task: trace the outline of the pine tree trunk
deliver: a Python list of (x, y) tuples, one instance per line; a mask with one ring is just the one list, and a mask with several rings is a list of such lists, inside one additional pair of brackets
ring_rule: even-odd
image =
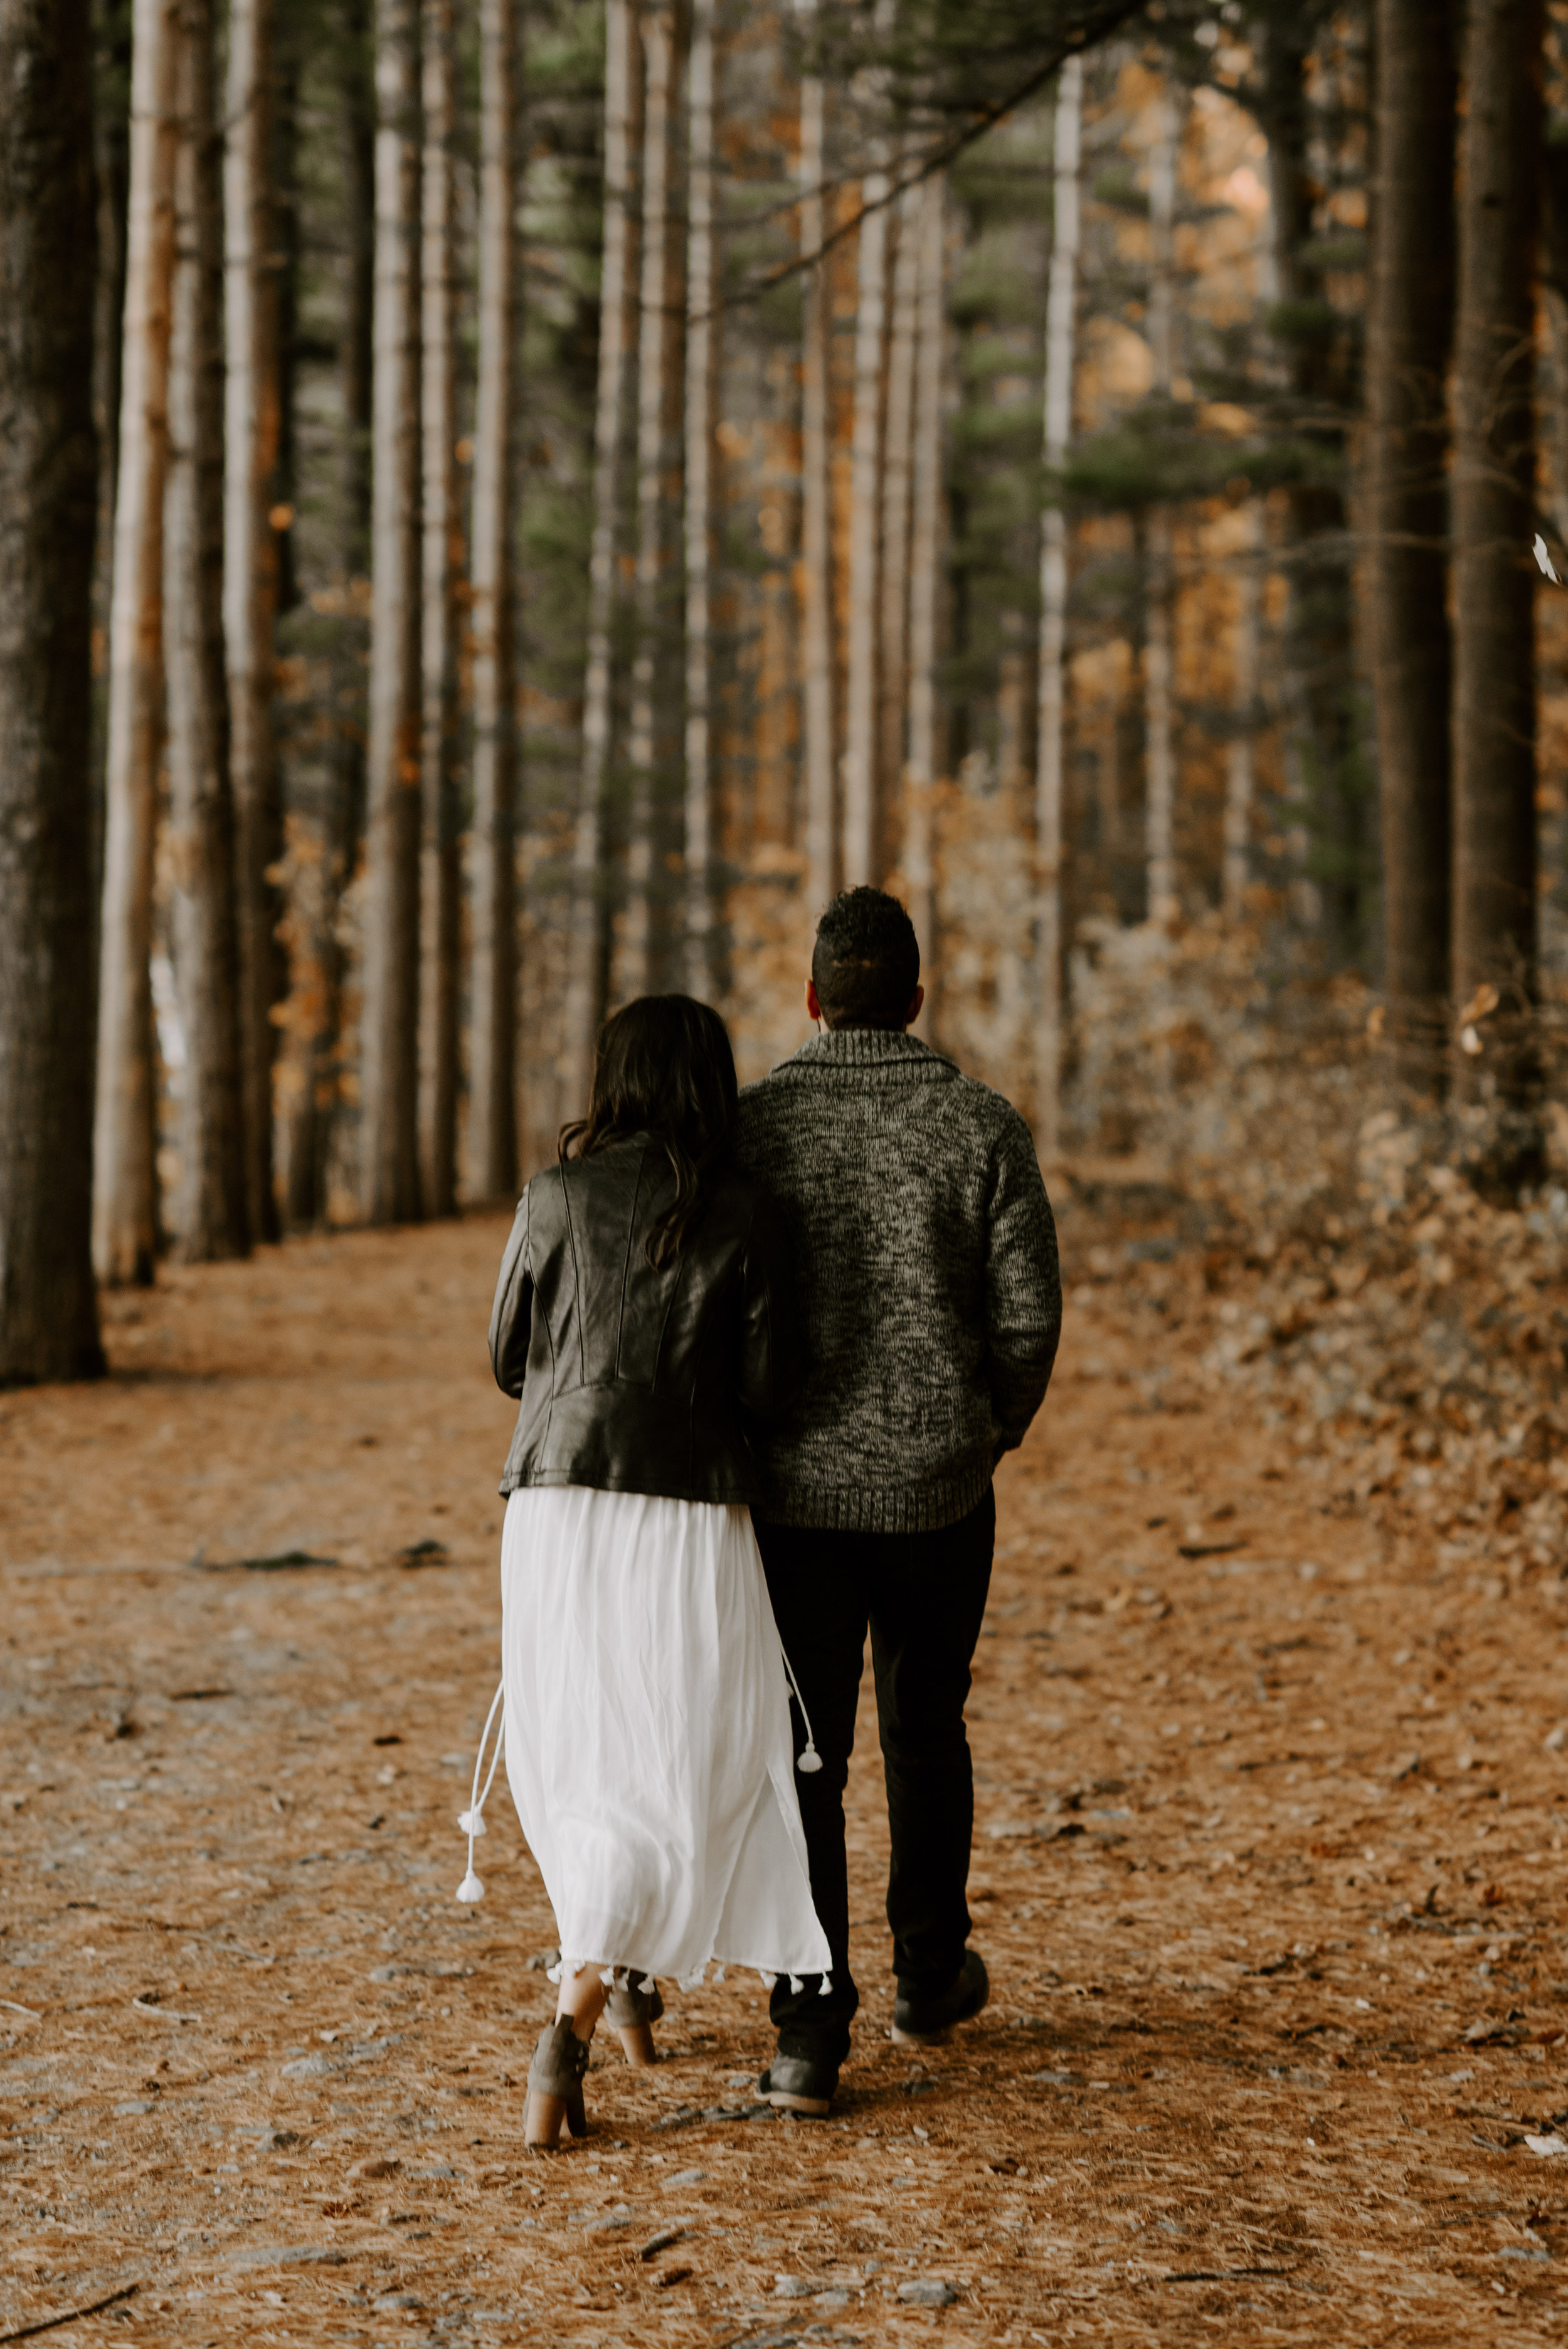
[(1331, 953), (1354, 956), (1364, 942), (1364, 802), (1358, 781), (1360, 746), (1354, 695), (1352, 585), (1345, 492), (1338, 478), (1352, 388), (1346, 379), (1344, 340), (1327, 296), (1316, 208), (1323, 192), (1312, 153), (1312, 83), (1324, 76), (1315, 22), (1307, 11), (1282, 7), (1264, 30), (1259, 120), (1267, 139), (1278, 315), (1284, 322), (1284, 373), (1301, 438), (1314, 456), (1288, 490), (1289, 539), (1283, 570), (1290, 592), (1282, 633), (1286, 797), (1297, 814), (1288, 836), (1294, 868), (1290, 896), (1303, 925), (1325, 929)]
[(655, 904), (655, 764), (657, 750), (656, 679), (659, 661), (665, 547), (664, 432), (669, 341), (671, 102), (675, 48), (674, 10), (668, 0), (644, 0), (639, 19), (644, 65), (643, 210), (637, 359), (637, 636), (633, 672), (628, 746), (632, 777), (627, 865), (627, 896), (618, 995), (624, 999), (647, 994), (653, 988), (657, 909)]
[[(1470, 0), (1464, 43), (1465, 117), (1461, 136), (1454, 418), (1453, 988), (1503, 1099), (1522, 1106), (1538, 1076), (1530, 1031), (1537, 983), (1536, 713), (1533, 628), (1534, 432), (1533, 402), (1534, 278), (1538, 236), (1543, 13), (1542, 0)], [(1478, 1030), (1476, 993), (1495, 987), (1501, 999), (1499, 1016)]]
[(417, 1113), (418, 980), (420, 582), (418, 256), (419, 198), (419, 67), (418, 0), (378, 0), (377, 16), (376, 277), (374, 324), (371, 663), (369, 698), (361, 1071), (362, 1111), (360, 1181), (363, 1213), (372, 1224), (412, 1219), (419, 1213)]
[(631, 0), (605, 0), (604, 230), (602, 264), (593, 481), (594, 512), (583, 724), (583, 749), (573, 853), (572, 914), (558, 1108), (564, 1118), (586, 1112), (595, 1040), (603, 1011), (607, 980), (608, 790), (613, 713), (612, 634), (614, 616), (620, 492), (620, 462), (630, 336), (628, 311), (634, 260), (632, 212), (638, 117), (634, 97), (636, 53)]
[[(835, 749), (830, 460), (828, 368), (827, 281), (824, 265), (816, 263), (804, 274), (801, 411), (802, 532), (800, 575), (805, 842), (808, 893), (812, 922), (840, 886)], [(820, 251), (826, 224), (823, 195), (825, 92), (821, 78), (808, 71), (800, 87), (799, 234), (802, 255)], [(802, 0), (799, 12), (810, 33), (817, 0)]]
[[(365, 688), (359, 623), (341, 623), (332, 668), (334, 719), (322, 842), (323, 878), (313, 949), (322, 973), (322, 1009), (293, 1116), (288, 1146), (287, 1209), (291, 1226), (311, 1226), (327, 1216), (329, 1176), (344, 1092), (341, 1062), (347, 956), (339, 930), (342, 896), (354, 874), (363, 826), (366, 771)], [(336, 20), (341, 116), (345, 128), (346, 220), (346, 295), (340, 365), (342, 412), (337, 568), (345, 585), (364, 579), (369, 568), (375, 232), (375, 100), (370, 0), (341, 0)]]
[[(455, 1162), (458, 1069), (459, 839), (453, 761), (457, 714), (455, 641), (457, 581), (462, 556), (455, 460), (454, 266), (454, 74), (452, 0), (427, 0), (422, 67), (421, 285), (422, 590), (420, 935), (422, 948), (419, 1017), (418, 1116), (421, 1205), (427, 1216), (449, 1216), (456, 1204)], [(494, 65), (506, 74), (507, 51), (497, 55), (488, 18), (482, 30), (481, 104), (487, 116), (498, 98), (489, 78)], [(510, 109), (509, 76), (500, 95)]]
[(1454, 0), (1378, 0), (1373, 231), (1367, 325), (1367, 595), (1379, 765), (1386, 988), (1400, 1076), (1429, 1091), (1441, 1085), (1449, 987), (1451, 802), (1449, 719), (1451, 651), (1448, 610), (1447, 378), (1453, 339), (1456, 56)]
[(108, 1283), (152, 1281), (158, 1233), (155, 1130), (156, 1082), (150, 968), (156, 780), (162, 724), (162, 551), (170, 294), (174, 244), (173, 183), (178, 136), (173, 84), (178, 46), (178, 0), (137, 0), (133, 21), (132, 124), (120, 440), (109, 635), (109, 709), (94, 1133), (93, 1256), (99, 1278)]
[(1062, 951), (1061, 879), (1068, 534), (1057, 483), (1071, 436), (1078, 264), (1080, 243), (1079, 181), (1083, 76), (1081, 59), (1075, 56), (1061, 69), (1055, 121), (1054, 235), (1046, 333), (1044, 458), (1047, 497), (1042, 524), (1036, 832), (1037, 846), (1036, 948), (1038, 975), (1036, 1073), (1036, 1136), (1041, 1157), (1052, 1161), (1059, 1150), (1062, 1012)]
[[(872, 167), (860, 181), (860, 201), (864, 212), (859, 230), (853, 418), (851, 440), (844, 752), (841, 764), (842, 872), (846, 886), (872, 885), (877, 877), (881, 849), (874, 784), (877, 772), (879, 524), (882, 486), (882, 378), (887, 306), (888, 180), (885, 139), (875, 133), (868, 142)], [(874, 108), (885, 103), (880, 77), (868, 77), (867, 98)], [(879, 0), (875, 19), (880, 32), (892, 30), (888, 0)]]
[(471, 628), (474, 715), (474, 789), (472, 995), (468, 1151), (469, 1193), (478, 1199), (499, 1199), (511, 1191), (517, 1175), (516, 1052), (515, 719), (512, 673), (511, 446), (514, 355), (516, 157), (515, 104), (516, 16), (513, 0), (482, 0), (481, 37), (483, 47), (480, 245), (480, 366), (473, 494)]
[(273, 0), (233, 0), (230, 11), (223, 197), (227, 351), (223, 584), (232, 770), (245, 1176), (248, 1227), (256, 1241), (274, 1240), (280, 1228), (273, 1178), (273, 1069), (278, 1034), (271, 1016), (277, 993), (279, 895), (267, 874), (283, 851), (281, 790), (272, 730), (278, 543), (271, 520), (279, 438), (276, 231), (272, 193), (273, 120)]
[[(96, 0), (94, 10), (97, 52), (94, 67), (98, 93), (94, 122), (97, 181), (97, 255), (93, 376), (99, 468), (98, 567), (95, 581), (95, 626), (107, 630), (118, 463), (126, 274), (126, 248), (129, 161), (129, 90), (131, 62), (131, 0)], [(113, 94), (113, 103), (103, 103), (106, 91)]]
[[(1172, 730), (1172, 658), (1173, 533), (1170, 511), (1159, 505), (1150, 512), (1147, 533), (1149, 603), (1145, 666), (1147, 919), (1161, 924), (1171, 922), (1178, 909), (1174, 845), (1175, 777)], [(1150, 274), (1148, 316), (1155, 397), (1169, 399), (1172, 393), (1174, 323), (1173, 225), (1179, 128), (1174, 106), (1167, 98), (1161, 102), (1163, 119), (1151, 160), (1150, 196)]]
[[(889, 812), (899, 806), (905, 743), (905, 707), (908, 667), (909, 558), (918, 289), (920, 187), (907, 187), (896, 206), (889, 326), (886, 407), (882, 492), (882, 543), (878, 664), (879, 685), (878, 766), (874, 787), (879, 806)], [(913, 151), (906, 142), (905, 163)]]
[(1254, 742), (1256, 726), (1265, 512), (1261, 499), (1253, 499), (1247, 507), (1248, 542), (1239, 560), (1233, 665), (1233, 709), (1235, 731), (1228, 746), (1223, 837), (1222, 902), (1225, 921), (1233, 926), (1244, 919), (1249, 875), (1255, 771)]
[(91, 47), (87, 0), (11, 0), (0, 13), (0, 1385), (92, 1376), (103, 1371), (91, 1262), (93, 1004), (91, 874), (91, 595), (98, 470), (92, 416), (94, 333)]
[(712, 675), (710, 577), (714, 459), (713, 398), (717, 376), (715, 206), (715, 0), (693, 0), (688, 74), (689, 139), (687, 282), (685, 400), (686, 707), (685, 710), (686, 988), (699, 1000), (713, 1000), (719, 985), (712, 887), (712, 754), (710, 732)]
[(174, 958), (185, 1044), (184, 1089), (180, 1126), (181, 1188), (174, 1218), (179, 1255), (186, 1261), (209, 1261), (248, 1253), (250, 1244), (235, 897), (235, 831), (223, 625), (223, 489), (222, 214), (214, 89), (213, 26), (210, 0), (181, 0), (176, 103), (181, 130), (175, 191), (176, 243), (169, 375), (169, 459), (165, 488), (163, 593)]
[(934, 172), (921, 184), (919, 213), (914, 407), (913, 439), (907, 751), (905, 772), (904, 873), (922, 961), (926, 999), (917, 1028), (923, 1036), (934, 1033), (938, 1004), (937, 908), (934, 878), (932, 797), (935, 776), (936, 681), (939, 540), (943, 492), (942, 434), (943, 351), (945, 320), (944, 181)]

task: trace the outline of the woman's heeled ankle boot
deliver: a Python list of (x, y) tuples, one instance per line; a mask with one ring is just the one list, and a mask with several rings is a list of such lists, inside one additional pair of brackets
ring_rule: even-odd
[(589, 2062), (590, 2044), (577, 2037), (570, 2017), (561, 2017), (542, 2033), (530, 2066), (525, 2113), (525, 2144), (531, 2149), (554, 2150), (558, 2146), (563, 2122), (572, 2137), (581, 2138), (588, 2134), (582, 2084)]
[(656, 1985), (650, 1979), (646, 1990), (634, 1989), (629, 1973), (624, 1983), (619, 1981), (609, 1992), (603, 2015), (616, 2032), (629, 2064), (639, 2068), (655, 2064), (658, 2058), (650, 2025), (664, 2013), (663, 1999)]

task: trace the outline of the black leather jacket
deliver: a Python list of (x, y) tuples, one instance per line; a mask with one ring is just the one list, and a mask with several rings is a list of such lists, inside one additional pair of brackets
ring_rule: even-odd
[(756, 1481), (746, 1421), (772, 1418), (790, 1401), (797, 1377), (793, 1331), (772, 1216), (761, 1192), (738, 1175), (724, 1176), (674, 1264), (655, 1272), (645, 1251), (653, 1223), (675, 1200), (675, 1179), (662, 1147), (642, 1135), (536, 1174), (522, 1194), (500, 1268), (488, 1337), (496, 1382), (521, 1404), (500, 1487), (503, 1495), (523, 1485), (573, 1485), (723, 1504), (749, 1502)]

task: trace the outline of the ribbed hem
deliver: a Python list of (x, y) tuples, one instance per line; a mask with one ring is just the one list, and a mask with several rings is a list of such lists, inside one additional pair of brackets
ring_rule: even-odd
[(941, 1530), (960, 1521), (981, 1503), (993, 1480), (989, 1461), (977, 1464), (955, 1477), (912, 1486), (878, 1486), (868, 1484), (823, 1490), (797, 1485), (771, 1486), (758, 1507), (758, 1514), (769, 1522), (816, 1529), (895, 1535)]

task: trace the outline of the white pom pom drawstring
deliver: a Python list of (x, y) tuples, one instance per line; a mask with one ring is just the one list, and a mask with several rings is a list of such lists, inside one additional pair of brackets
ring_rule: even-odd
[(806, 1744), (795, 1764), (797, 1771), (803, 1775), (814, 1775), (823, 1768), (822, 1761), (815, 1747), (811, 1725), (787, 1650), (780, 1641), (780, 1651), (790, 1687), (799, 1709), (806, 1732)]
[(475, 1904), (484, 1897), (484, 1887), (474, 1869), (473, 1847), (476, 1838), (485, 1833), (482, 1814), (500, 1756), (504, 1733), (504, 1713), (496, 1730), (495, 1746), (482, 1794), (480, 1789), (480, 1778), (492, 1723), (503, 1701), (504, 1679), (498, 1686), (486, 1718), (473, 1773), (469, 1807), (459, 1815), (459, 1826), (468, 1837), (468, 1862), (465, 1876), (454, 1896), (459, 1903)]

